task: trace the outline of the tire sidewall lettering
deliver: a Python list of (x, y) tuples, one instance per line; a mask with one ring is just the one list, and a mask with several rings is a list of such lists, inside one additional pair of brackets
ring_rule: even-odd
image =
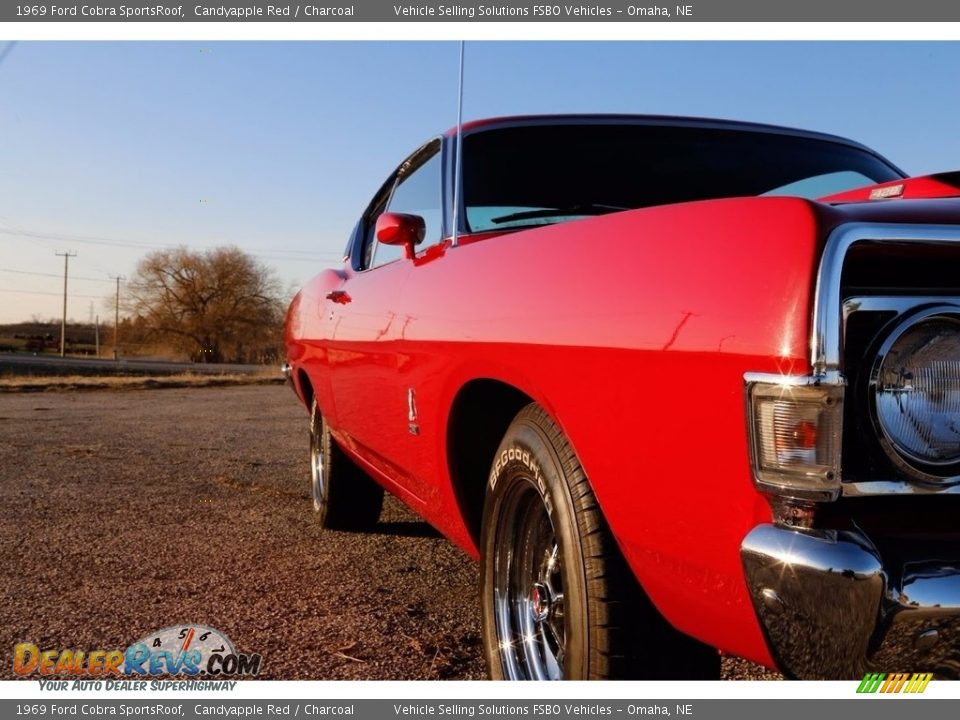
[(536, 453), (523, 445), (515, 444), (503, 450), (499, 453), (491, 471), (489, 482), (490, 491), (495, 492), (498, 484), (507, 473), (511, 465), (519, 465), (523, 467), (537, 489), (543, 501), (549, 515), (553, 520), (554, 516), (553, 499), (540, 463), (536, 460)]

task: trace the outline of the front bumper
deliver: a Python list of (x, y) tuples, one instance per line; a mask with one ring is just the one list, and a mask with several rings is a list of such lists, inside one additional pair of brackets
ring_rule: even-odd
[(860, 679), (868, 672), (930, 672), (941, 678), (960, 678), (960, 564), (929, 558), (911, 560), (896, 568), (885, 567), (875, 546), (859, 530), (797, 530), (764, 523), (748, 533), (741, 546), (741, 557), (754, 605), (772, 655), (786, 675), (799, 678)]

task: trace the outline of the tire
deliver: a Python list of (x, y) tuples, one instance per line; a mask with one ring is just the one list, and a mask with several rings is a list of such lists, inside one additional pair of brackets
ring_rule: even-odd
[(321, 526), (325, 528), (347, 530), (368, 530), (376, 525), (382, 509), (384, 490), (357, 467), (346, 455), (333, 438), (314, 398), (311, 407), (310, 432), (310, 462), (313, 505)]
[(615, 679), (719, 678), (719, 653), (674, 630), (660, 615), (636, 582), (607, 526), (588, 481), (569, 443), (547, 414), (537, 405), (529, 405), (516, 416), (498, 449), (489, 477), (481, 533), (481, 577), (483, 641), (491, 679)]

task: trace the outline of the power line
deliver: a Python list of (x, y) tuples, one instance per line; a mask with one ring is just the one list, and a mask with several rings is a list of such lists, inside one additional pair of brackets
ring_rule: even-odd
[[(20, 270), (14, 269), (0, 268), (0, 272), (35, 276), (52, 277), (60, 278), (60, 274)], [(78, 276), (74, 276), (75, 280), (91, 281), (95, 282), (112, 283), (112, 280), (108, 279), (97, 278)]]
[[(40, 291), (18, 290), (0, 288), (0, 293), (24, 294), (37, 295), (42, 295), (60, 297), (62, 293)], [(76, 294), (72, 296), (76, 298), (95, 299), (103, 299), (109, 296), (107, 295), (94, 295)]]
[[(84, 243), (102, 245), (110, 247), (119, 247), (150, 250), (174, 249), (180, 245), (173, 244), (138, 243), (97, 237), (42, 232), (25, 229), (10, 229), (0, 228), (0, 234), (47, 241)], [(342, 259), (342, 253), (335, 251), (311, 251), (270, 248), (265, 249), (259, 248), (250, 249), (240, 248), (246, 252), (261, 257), (283, 260), (336, 258), (338, 260)], [(211, 247), (194, 247), (192, 249), (206, 250), (215, 249)], [(292, 255), (301, 257), (286, 257), (282, 255)]]

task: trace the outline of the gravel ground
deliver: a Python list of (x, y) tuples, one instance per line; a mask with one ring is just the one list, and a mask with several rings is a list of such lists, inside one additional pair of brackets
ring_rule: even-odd
[[(284, 386), (0, 395), (0, 650), (28, 640), (44, 648), (121, 648), (156, 629), (180, 623), (206, 624), (227, 633), (239, 651), (263, 655), (262, 679), (477, 679), (486, 677), (480, 644), (477, 565), (389, 496), (377, 532), (368, 534), (321, 532), (314, 521), (308, 490), (306, 455), (306, 415)], [(724, 661), (724, 676), (732, 679), (780, 677), (741, 660)], [(14, 678), (10, 662), (0, 663), (1, 679)]]

